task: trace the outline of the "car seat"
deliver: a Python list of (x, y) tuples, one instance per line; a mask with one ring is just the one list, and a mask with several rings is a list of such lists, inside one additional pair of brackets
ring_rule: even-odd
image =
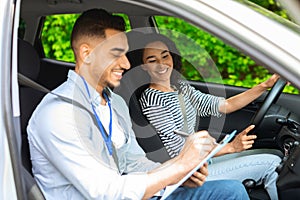
[[(27, 138), (27, 133), (26, 129), (28, 121), (32, 113), (42, 98), (46, 94), (26, 86), (19, 83), (19, 87), (20, 109), (21, 113), (20, 120), (21, 124), (22, 144), (21, 150), (22, 162), (24, 169), (23, 175), (25, 182), (28, 199), (44, 199), (44, 198), (33, 177), (31, 169), (32, 166), (30, 158), (29, 146)], [(40, 61), (39, 57), (37, 53), (31, 44), (23, 40), (18, 39), (18, 72), (34, 81), (36, 81), (38, 77), (39, 73)]]
[(139, 99), (142, 93), (148, 86), (147, 78), (143, 76), (145, 72), (139, 67), (135, 67), (124, 74), (123, 78), (122, 78), (120, 86), (114, 89), (114, 92), (122, 96), (129, 108), (129, 112), (132, 120), (132, 127), (135, 133), (137, 140), (139, 144), (143, 149), (147, 155), (148, 158), (154, 161), (159, 162), (163, 162), (170, 159), (170, 157), (160, 138), (157, 134), (153, 126), (149, 122), (143, 114), (139, 103)]
[(170, 159), (170, 157), (160, 138), (154, 128), (142, 113), (142, 111), (139, 102), (140, 97), (143, 91), (147, 88), (149, 84), (149, 80), (148, 76), (141, 67), (140, 56), (142, 44), (139, 43), (139, 37), (142, 33), (135, 31), (131, 31), (127, 33), (129, 45), (129, 50), (126, 55), (131, 65), (131, 69), (124, 73), (120, 86), (116, 88), (114, 88), (114, 92), (122, 96), (126, 102), (129, 108), (130, 115), (132, 120), (132, 127), (135, 133), (138, 142), (145, 152), (148, 158), (154, 161), (160, 162), (164, 162)]

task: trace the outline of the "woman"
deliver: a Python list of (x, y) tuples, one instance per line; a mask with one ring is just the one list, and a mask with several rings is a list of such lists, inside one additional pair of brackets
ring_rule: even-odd
[[(180, 151), (185, 141), (185, 138), (174, 133), (175, 130), (184, 130), (190, 134), (195, 132), (196, 119), (196, 115), (203, 116), (220, 116), (224, 113), (230, 113), (242, 108), (260, 96), (264, 91), (273, 86), (279, 76), (274, 75), (266, 81), (242, 93), (227, 99), (203, 93), (181, 80), (178, 72), (181, 68), (181, 57), (174, 43), (165, 36), (157, 34), (146, 34), (143, 38), (143, 44), (144, 48), (140, 53), (142, 64), (142, 68), (150, 75), (150, 85), (142, 94), (140, 101), (143, 113), (155, 128), (170, 156), (175, 157)], [(218, 158), (212, 160), (212, 164), (209, 165), (209, 175), (206, 180), (226, 179), (237, 179), (242, 181), (246, 179), (254, 179), (258, 184), (263, 183), (271, 199), (278, 199), (276, 185), (276, 180), (278, 175), (275, 170), (281, 161), (280, 157), (272, 154), (265, 154), (261, 152), (254, 155), (247, 155), (249, 152), (241, 152), (247, 149), (251, 148), (256, 135), (246, 135), (254, 126), (250, 126), (236, 136), (234, 140), (228, 144), (217, 154)], [(185, 113), (182, 112), (182, 107), (185, 107)]]

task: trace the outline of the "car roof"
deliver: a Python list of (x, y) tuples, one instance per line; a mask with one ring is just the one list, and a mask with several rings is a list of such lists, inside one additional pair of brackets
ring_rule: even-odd
[(22, 9), (21, 16), (41, 16), (57, 14), (80, 13), (91, 8), (102, 8), (110, 12), (119, 13), (123, 13), (128, 14), (134, 13), (134, 15), (147, 16), (157, 14), (159, 13), (157, 11), (145, 8), (142, 8), (136, 5), (126, 3), (126, 1), (112, 0), (43, 0), (45, 1), (37, 0), (22, 0)]

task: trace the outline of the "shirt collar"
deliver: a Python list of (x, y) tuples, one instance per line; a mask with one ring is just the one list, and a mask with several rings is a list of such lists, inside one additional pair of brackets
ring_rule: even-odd
[[(68, 73), (68, 78), (72, 80), (78, 86), (90, 103), (97, 107), (99, 106), (101, 101), (102, 101), (102, 97), (100, 95), (95, 89), (95, 88), (91, 86), (88, 82), (86, 82), (88, 87), (89, 92), (91, 97), (89, 99), (89, 96), (86, 90), (84, 83), (82, 79), (74, 70), (70, 70)], [(107, 92), (109, 100), (111, 97), (111, 93), (112, 93), (111, 89), (107, 88), (106, 91)]]

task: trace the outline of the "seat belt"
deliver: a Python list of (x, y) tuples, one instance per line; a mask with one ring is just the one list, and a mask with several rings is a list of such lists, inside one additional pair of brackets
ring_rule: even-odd
[[(179, 90), (178, 93), (178, 98), (180, 105), (183, 117), (183, 121), (184, 121), (182, 132), (183, 130), (184, 132), (189, 133), (188, 128), (187, 116), (184, 98), (184, 96), (181, 90)], [(200, 118), (197, 113), (196, 116), (195, 130), (198, 131), (199, 126)], [(176, 88), (175, 86), (175, 90), (177, 90)]]
[(47, 88), (33, 81), (27, 77), (19, 73), (18, 74), (18, 82), (23, 85), (39, 91), (45, 93), (49, 93), (54, 95), (61, 99), (63, 99), (62, 100), (75, 105), (86, 110), (87, 111), (91, 114), (93, 113), (86, 108), (80, 103), (75, 100), (71, 99), (61, 95), (55, 93), (51, 91)]
[[(26, 86), (41, 92), (45, 93), (49, 93), (56, 96), (60, 99), (66, 102), (74, 105), (85, 110), (91, 115), (93, 116), (92, 118), (94, 123), (95, 123), (98, 128), (96, 118), (95, 118), (93, 113), (80, 103), (77, 101), (73, 99), (57, 94), (53, 92), (47, 88), (39, 84), (27, 77), (22, 74), (18, 73), (18, 80), (19, 84)], [(113, 151), (112, 155), (116, 165), (117, 165), (119, 172), (119, 164), (118, 159), (116, 154), (116, 150), (114, 145), (112, 145), (113, 149)], [(108, 135), (105, 129), (104, 130), (105, 134)]]
[(185, 107), (183, 94), (180, 92), (179, 91), (178, 97), (181, 109), (184, 122), (182, 131), (186, 133), (189, 133), (188, 128), (187, 116)]

